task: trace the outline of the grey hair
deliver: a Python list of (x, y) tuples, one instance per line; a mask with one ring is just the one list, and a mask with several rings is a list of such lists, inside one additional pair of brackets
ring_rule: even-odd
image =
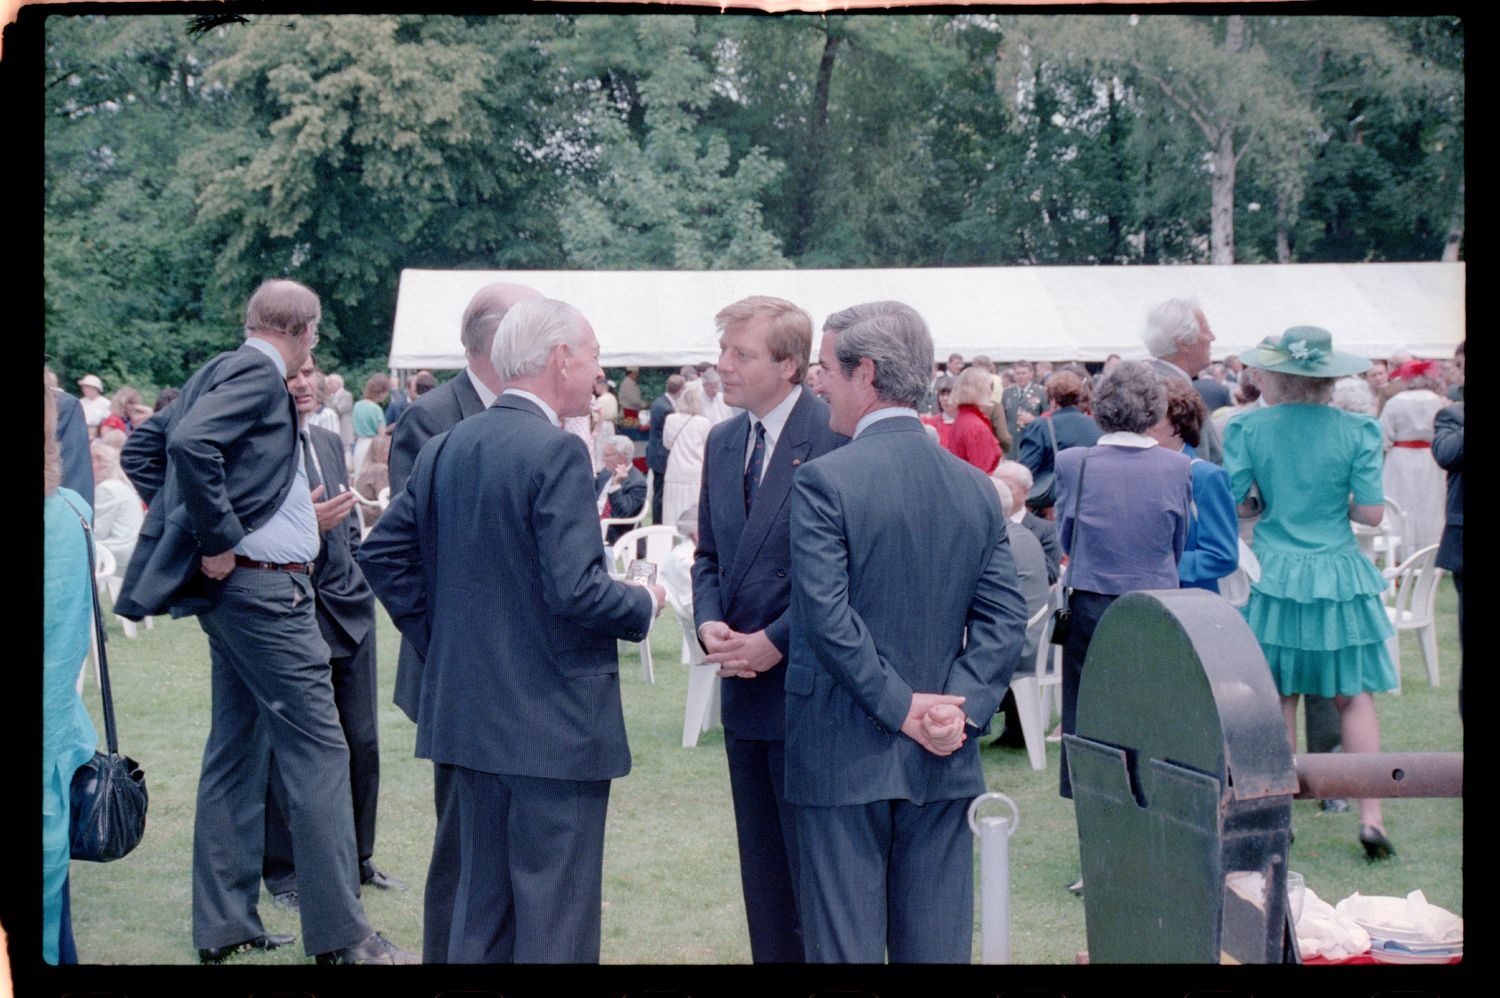
[(619, 434), (606, 437), (602, 448), (607, 452), (612, 452), (632, 460), (635, 455), (635, 442), (630, 438)]
[(535, 298), (515, 303), (506, 313), (496, 332), (490, 353), (491, 363), (501, 378), (508, 381), (532, 377), (543, 369), (553, 348), (561, 344), (573, 346), (579, 343), (583, 336), (584, 319), (573, 306), (553, 299)]
[(721, 375), (713, 368), (707, 368), (700, 377), (700, 380), (706, 383), (722, 383)]
[(1014, 512), (1015, 502), (1011, 487), (1003, 480), (997, 477), (992, 472), (991, 481), (998, 496), (1003, 516), (1008, 519)]
[(850, 377), (862, 358), (871, 358), (875, 367), (874, 386), (878, 399), (913, 408), (926, 392), (934, 359), (933, 343), (925, 321), (911, 306), (893, 300), (856, 305), (830, 315), (824, 325), (824, 329), (837, 335), (836, 354), (844, 377)]
[(698, 504), (695, 503), (680, 514), (675, 525), (676, 532), (683, 537), (694, 538), (698, 532)]
[(1377, 416), (1377, 405), (1373, 390), (1367, 381), (1356, 376), (1337, 379), (1332, 389), (1331, 403), (1336, 409), (1372, 416)]
[(1332, 398), (1336, 379), (1331, 377), (1313, 378), (1261, 369), (1258, 375), (1260, 386), (1269, 403), (1300, 403), (1318, 405), (1327, 405)]
[(1123, 432), (1143, 433), (1166, 415), (1167, 394), (1151, 365), (1136, 361), (1122, 361), (1103, 374), (1092, 401), (1094, 417), (1102, 433)]
[(1148, 310), (1145, 328), (1141, 334), (1141, 339), (1151, 357), (1158, 358), (1171, 355), (1194, 340), (1200, 333), (1198, 317), (1203, 310), (1197, 300), (1178, 298), (1159, 303)]
[(1023, 463), (1013, 460), (1006, 460), (999, 463), (996, 468), (991, 474), (993, 478), (1020, 488), (1025, 492), (1029, 493), (1034, 485), (1034, 478), (1029, 468)]

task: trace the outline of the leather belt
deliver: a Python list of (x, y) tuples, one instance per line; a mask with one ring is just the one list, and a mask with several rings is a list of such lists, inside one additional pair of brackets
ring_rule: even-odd
[(1418, 449), (1431, 447), (1431, 442), (1426, 440), (1401, 440), (1393, 442), (1392, 446), (1397, 447)]
[(305, 562), (281, 564), (255, 560), (239, 555), (235, 555), (235, 563), (237, 567), (305, 574), (312, 575), (313, 565)]

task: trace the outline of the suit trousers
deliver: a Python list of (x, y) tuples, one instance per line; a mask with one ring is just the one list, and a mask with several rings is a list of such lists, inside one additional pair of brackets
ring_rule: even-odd
[(610, 780), (573, 781), (488, 773), (454, 766), (454, 779), (460, 814), (461, 863), (448, 954), (448, 963), (596, 963), (600, 962), (603, 844)]
[(456, 766), (434, 762), (434, 798), (436, 821), (433, 849), (424, 892), (423, 931), (423, 964), (447, 962), (461, 864), (460, 811), (457, 793)]
[(800, 865), (799, 901), (808, 962), (823, 963), (898, 963), (971, 963), (973, 918), (973, 845), (966, 818), (969, 799), (955, 799), (918, 804), (905, 800), (883, 800), (861, 805), (824, 807), (795, 805)]
[(726, 729), (725, 742), (739, 851), (742, 885), (753, 961), (757, 963), (801, 963), (806, 959), (795, 892), (798, 872), (795, 819), (784, 793), (785, 741), (740, 739)]
[(349, 755), (334, 703), (327, 647), (315, 623), (311, 582), (306, 575), (238, 567), (224, 580), (213, 585), (214, 608), (198, 617), (208, 638), (212, 661), (212, 721), (198, 786), (193, 849), (193, 942), (198, 949), (228, 946), (264, 933), (257, 909), (264, 844), (264, 808), (271, 750), (275, 751), (287, 794), (288, 817), (301, 902), (301, 925), (305, 951), (313, 955), (351, 946), (371, 933), (358, 897), (359, 884), (349, 777)]
[[(372, 874), (380, 772), (374, 630), (370, 631), (352, 655), (332, 657), (330, 667), (335, 705), (350, 754), (350, 775), (356, 847), (361, 881)], [(268, 890), (274, 894), (297, 890), (290, 831), (287, 824), (285, 791), (273, 751), (268, 782), (263, 876)]]
[[(652, 477), (652, 524), (658, 525), (662, 524), (663, 512), (663, 503), (665, 487), (665, 473), (652, 470), (650, 473)], [(671, 524), (667, 525), (676, 526)]]

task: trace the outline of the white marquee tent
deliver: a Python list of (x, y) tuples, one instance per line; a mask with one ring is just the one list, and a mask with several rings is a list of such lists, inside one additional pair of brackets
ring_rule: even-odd
[(453, 369), (464, 366), (459, 330), (463, 310), (478, 287), (501, 281), (523, 284), (574, 305), (589, 319), (599, 337), (603, 366), (670, 366), (718, 359), (713, 314), (726, 304), (752, 294), (774, 294), (802, 305), (818, 326), (829, 313), (858, 302), (895, 298), (911, 305), (929, 322), (938, 356), (986, 354), (998, 362), (1029, 359), (1098, 361), (1115, 352), (1129, 359), (1145, 356), (1138, 337), (1148, 306), (1171, 297), (1196, 297), (1216, 334), (1215, 357), (1241, 351), (1295, 324), (1328, 327), (1338, 349), (1381, 358), (1403, 348), (1419, 356), (1448, 357), (1465, 335), (1465, 265), (1460, 262), (1204, 266), (1133, 266), (729, 271), (551, 271), (403, 270), (389, 358), (392, 370)]

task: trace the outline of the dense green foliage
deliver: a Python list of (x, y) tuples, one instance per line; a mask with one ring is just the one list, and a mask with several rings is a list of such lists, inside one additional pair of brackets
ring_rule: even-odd
[(211, 352), (233, 344), (244, 297), (265, 276), (294, 275), (324, 296), (324, 362), (349, 369), (378, 363), (386, 351), (401, 268), (674, 269), (1459, 259), (1463, 235), (1464, 23), (1457, 18), (1342, 18), (1154, 15), (1042, 17), (984, 14), (785, 16), (536, 14), (487, 17), (266, 14), (192, 34), (187, 17), (98, 14), (49, 17), (44, 37), (46, 347), (66, 379), (88, 371), (146, 388), (179, 382)]

